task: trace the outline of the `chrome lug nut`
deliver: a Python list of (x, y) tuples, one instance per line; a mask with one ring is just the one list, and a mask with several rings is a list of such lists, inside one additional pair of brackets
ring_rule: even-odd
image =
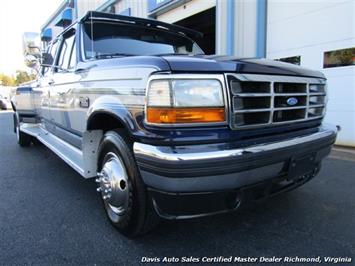
[(96, 178), (95, 181), (96, 183), (100, 183), (101, 182), (101, 178)]
[(97, 192), (101, 192), (102, 190), (101, 186), (100, 188), (99, 186), (96, 190)]
[(111, 198), (111, 195), (107, 195), (103, 196), (103, 199), (105, 200)]

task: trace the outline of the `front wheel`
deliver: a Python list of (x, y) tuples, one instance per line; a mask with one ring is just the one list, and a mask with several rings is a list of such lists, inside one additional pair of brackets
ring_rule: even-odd
[(96, 181), (98, 185), (97, 191), (100, 192), (107, 215), (111, 223), (123, 234), (129, 237), (140, 235), (149, 232), (158, 223), (159, 219), (152, 206), (151, 200), (149, 200), (145, 186), (139, 174), (130, 145), (123, 138), (124, 134), (119, 131), (109, 131), (104, 136), (99, 148), (99, 154), (98, 177)]

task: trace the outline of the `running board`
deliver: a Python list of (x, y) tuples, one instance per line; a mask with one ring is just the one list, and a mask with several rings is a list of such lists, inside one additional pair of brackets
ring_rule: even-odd
[(69, 144), (43, 128), (38, 124), (20, 123), (20, 130), (25, 133), (37, 138), (41, 142), (50, 149), (81, 175), (85, 178), (95, 177), (97, 172), (97, 151), (99, 143), (102, 135), (102, 131), (98, 130), (85, 132), (82, 141), (83, 145), (83, 150), (79, 150), (79, 149)]

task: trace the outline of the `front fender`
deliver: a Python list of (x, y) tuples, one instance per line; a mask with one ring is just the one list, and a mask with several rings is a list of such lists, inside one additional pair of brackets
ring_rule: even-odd
[[(121, 123), (126, 129), (132, 133), (137, 131), (137, 124), (134, 115), (137, 111), (136, 108), (132, 108), (129, 106), (123, 103), (118, 99), (113, 96), (103, 96), (97, 99), (90, 107), (87, 114), (87, 130), (91, 130), (94, 122), (100, 116), (108, 116), (113, 118), (117, 120), (117, 122)], [(143, 105), (141, 109), (143, 112)]]

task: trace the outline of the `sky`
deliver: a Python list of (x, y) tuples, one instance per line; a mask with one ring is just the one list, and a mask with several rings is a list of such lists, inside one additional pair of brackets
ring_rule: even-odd
[(29, 71), (30, 69), (25, 66), (22, 50), (22, 33), (28, 31), (40, 33), (40, 28), (59, 6), (63, 0), (1, 0), (0, 17), (0, 73), (4, 73), (10, 75), (14, 75), (17, 70), (25, 70)]

